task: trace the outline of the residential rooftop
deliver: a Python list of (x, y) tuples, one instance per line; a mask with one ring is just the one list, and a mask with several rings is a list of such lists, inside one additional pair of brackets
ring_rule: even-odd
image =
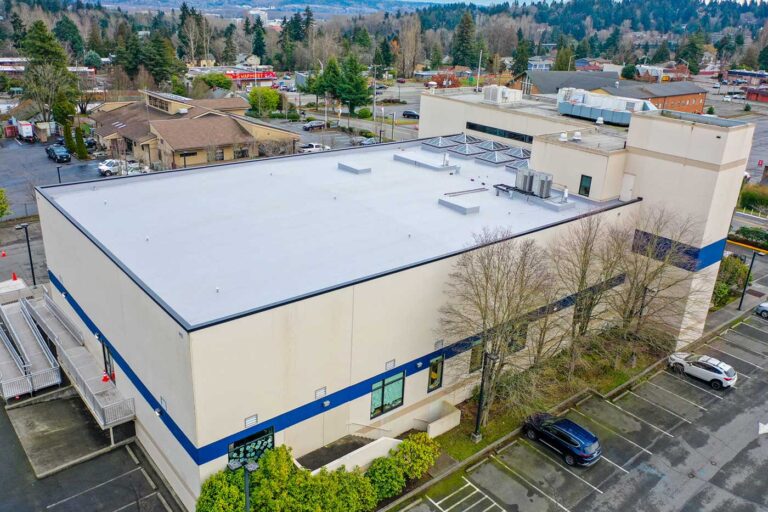
[[(588, 212), (618, 205), (618, 201), (597, 204), (571, 195), (568, 209), (528, 196), (497, 193), (494, 184), (515, 185), (515, 175), (505, 163), (495, 165), (449, 151), (454, 142), (444, 137), (439, 149), (414, 141), (158, 173), (44, 187), (39, 192), (75, 223), (185, 328), (192, 330), (465, 251), (473, 242), (473, 236), (486, 228), (503, 228), (517, 235), (573, 219)], [(456, 142), (457, 152), (468, 149)]]

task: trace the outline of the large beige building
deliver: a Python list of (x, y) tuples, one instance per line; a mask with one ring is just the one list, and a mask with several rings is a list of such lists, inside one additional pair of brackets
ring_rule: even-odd
[[(371, 438), (391, 437), (413, 428), (436, 434), (455, 423), (457, 411), (451, 406), (465, 399), (472, 379), (477, 376), (479, 347), (473, 339), (449, 339), (439, 333), (440, 308), (446, 301), (446, 284), (454, 262), (483, 228), (505, 227), (518, 238), (552, 243), (584, 216), (600, 216), (608, 223), (646, 207), (667, 206), (701, 220), (691, 253), (696, 259), (696, 284), (712, 288), (752, 139), (752, 124), (663, 111), (634, 114), (629, 131), (601, 129), (531, 107), (517, 110), (434, 96), (422, 102), (422, 131), (432, 135), (465, 132), (481, 138), (453, 136), (100, 181), (39, 188), (38, 201), (54, 305), (73, 320), (92, 356), (112, 369), (116, 392), (134, 401), (137, 438), (190, 511), (204, 479), (226, 465), (229, 454), (250, 441), (257, 449), (285, 443), (300, 457), (349, 434)], [(549, 198), (506, 192), (526, 166), (554, 175)], [(688, 339), (700, 331), (706, 311), (690, 306), (679, 324)], [(518, 134), (531, 137), (522, 149)], [(471, 122), (497, 131), (471, 129)]]

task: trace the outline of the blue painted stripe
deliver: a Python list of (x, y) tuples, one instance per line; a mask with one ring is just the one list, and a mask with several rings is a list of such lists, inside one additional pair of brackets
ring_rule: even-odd
[(634, 234), (633, 251), (637, 253), (648, 254), (648, 246), (654, 243), (653, 254), (654, 259), (660, 260), (664, 259), (673, 247), (681, 254), (681, 258), (676, 259), (672, 263), (679, 268), (692, 271), (699, 271), (721, 261), (726, 245), (726, 238), (700, 248), (648, 233), (637, 229)]
[[(159, 417), (195, 463), (201, 465), (227, 454), (229, 445), (234, 442), (271, 427), (278, 432), (344, 404), (369, 394), (374, 383), (404, 371), (407, 377), (425, 370), (429, 367), (430, 360), (441, 355), (448, 359), (455, 357), (469, 350), (480, 341), (480, 335), (475, 335), (432, 352), (362, 381), (281, 414), (247, 429), (243, 430), (199, 448), (195, 446), (178, 425), (166, 411)], [(115, 363), (120, 367), (131, 382), (153, 410), (161, 407), (159, 402), (114, 346), (90, 318), (53, 272), (48, 270), (51, 282), (64, 297), (79, 317), (93, 334), (108, 347)], [(540, 316), (547, 311), (563, 309), (574, 304), (578, 294), (572, 294), (549, 305), (538, 309), (530, 314), (532, 318)], [(586, 292), (592, 292), (598, 288), (611, 288), (623, 282), (626, 276), (622, 275), (589, 288)], [(326, 401), (330, 402), (328, 406), (323, 406)]]

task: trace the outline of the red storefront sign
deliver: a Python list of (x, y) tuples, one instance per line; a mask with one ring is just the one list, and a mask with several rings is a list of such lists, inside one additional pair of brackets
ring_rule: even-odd
[(228, 71), (224, 74), (233, 80), (237, 81), (274, 80), (278, 77), (274, 71), (254, 72), (240, 72)]

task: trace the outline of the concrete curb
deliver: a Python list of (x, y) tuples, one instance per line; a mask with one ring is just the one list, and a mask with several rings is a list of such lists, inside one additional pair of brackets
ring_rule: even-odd
[(135, 438), (129, 438), (110, 446), (96, 451), (52, 469), (39, 474), (35, 472), (36, 479), (41, 479), (70, 468), (110, 452), (122, 446), (133, 442)]
[[(387, 512), (422, 493), (437, 483), (456, 472), (479, 463), (497, 449), (522, 433), (519, 427), (498, 439), (473, 455), (446, 468), (431, 479), (378, 510), (378, 512)], [(668, 358), (663, 357), (652, 364), (640, 373), (605, 394), (599, 392), (590, 387), (584, 389), (551, 408), (547, 412), (555, 414), (568, 410), (572, 404), (577, 404), (591, 396), (596, 396), (604, 400), (610, 400), (620, 394), (628, 391), (639, 381), (645, 378), (652, 373), (657, 373), (658, 367), (664, 364)], [(716, 326), (705, 333), (698, 339), (683, 348), (687, 349), (697, 347), (704, 344), (719, 334), (722, 330), (740, 322), (751, 313), (751, 308), (732, 319)], [(406, 509), (415, 505), (409, 505)]]
[(8, 411), (49, 401), (66, 398), (70, 398), (79, 395), (71, 384), (55, 390), (43, 393), (30, 398), (6, 405), (5, 408)]

